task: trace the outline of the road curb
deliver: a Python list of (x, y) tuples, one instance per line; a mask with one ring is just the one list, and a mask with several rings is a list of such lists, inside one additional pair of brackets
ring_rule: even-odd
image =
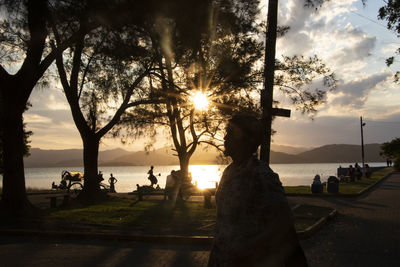
[(399, 172), (393, 171), (389, 173), (381, 179), (377, 181), (373, 184), (366, 188), (360, 191), (357, 195), (358, 196), (360, 196), (367, 192), (371, 190), (382, 182), (388, 178), (392, 175)]
[(334, 210), (330, 212), (327, 216), (321, 218), (315, 223), (311, 226), (306, 229), (306, 230), (297, 232), (298, 238), (301, 240), (307, 239), (309, 238), (317, 232), (329, 221), (336, 217), (337, 213), (337, 211), (335, 208)]
[(211, 245), (213, 237), (207, 236), (188, 236), (158, 235), (136, 235), (120, 233), (104, 233), (70, 232), (48, 231), (27, 230), (10, 229), (6, 230), (0, 230), (0, 235), (3, 236), (25, 236), (23, 237), (33, 236), (49, 238), (81, 239), (99, 239), (109, 241), (125, 241), (144, 242), (162, 244), (196, 245)]

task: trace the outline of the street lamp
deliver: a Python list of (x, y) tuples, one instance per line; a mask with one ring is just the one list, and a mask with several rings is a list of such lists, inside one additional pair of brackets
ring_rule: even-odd
[(362, 116), (360, 116), (360, 120), (361, 136), (361, 146), (362, 162), (362, 170), (364, 178), (365, 176), (365, 166), (364, 149), (364, 145), (363, 132), (363, 128), (366, 124), (367, 123), (363, 123)]

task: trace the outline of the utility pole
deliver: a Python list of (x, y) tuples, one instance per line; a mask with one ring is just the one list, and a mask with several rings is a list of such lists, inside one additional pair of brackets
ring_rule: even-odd
[(278, 4), (278, 0), (269, 0), (268, 9), (267, 27), (265, 49), (264, 72), (264, 88), (261, 93), (262, 118), (263, 130), (263, 136), (261, 145), (260, 156), (260, 160), (267, 162), (269, 165), (270, 159), (270, 148), (272, 128), (271, 126), (272, 122), (273, 87), (274, 79), (275, 61), (276, 47), (277, 25)]
[(365, 176), (365, 166), (364, 149), (364, 143), (363, 132), (363, 128), (365, 125), (365, 123), (363, 123), (362, 116), (360, 116), (360, 120), (361, 136), (361, 147), (362, 163), (363, 176)]
[(275, 62), (276, 46), (277, 26), (278, 4), (278, 0), (269, 0), (268, 11), (267, 26), (265, 50), (264, 73), (264, 88), (261, 92), (262, 119), (263, 133), (260, 154), (260, 159), (268, 164), (270, 161), (270, 149), (272, 129), (272, 116), (290, 117), (290, 110), (284, 109), (273, 108), (273, 92), (274, 78)]

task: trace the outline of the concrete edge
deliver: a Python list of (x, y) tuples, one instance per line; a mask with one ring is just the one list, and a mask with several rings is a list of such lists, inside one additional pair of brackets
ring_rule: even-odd
[(321, 229), (323, 225), (324, 225), (329, 221), (336, 217), (337, 213), (337, 210), (335, 209), (332, 211), (331, 211), (328, 215), (321, 218), (315, 223), (311, 226), (306, 229), (306, 230), (297, 232), (298, 238), (301, 240), (307, 239), (309, 238)]
[(355, 195), (360, 196), (367, 192), (371, 190), (376, 186), (388, 178), (392, 175), (396, 173), (396, 171), (393, 171), (389, 173), (385, 176), (379, 180), (377, 181), (373, 184), (366, 188), (365, 188), (362, 190), (357, 194)]
[(163, 236), (159, 235), (136, 235), (120, 233), (103, 233), (99, 232), (95, 233), (79, 232), (70, 232), (48, 231), (27, 230), (9, 229), (5, 230), (1, 229), (0, 234), (2, 236), (22, 236), (26, 237), (30, 236), (34, 237), (35, 236), (49, 238), (83, 239), (99, 239), (109, 241), (125, 241), (144, 242), (161, 244), (165, 244), (192, 245), (211, 245), (214, 237), (206, 236), (179, 236), (167, 235)]

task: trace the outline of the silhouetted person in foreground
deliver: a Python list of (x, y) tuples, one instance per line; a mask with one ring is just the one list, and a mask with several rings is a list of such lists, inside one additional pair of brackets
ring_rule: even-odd
[(225, 155), (231, 157), (233, 161), (224, 171), (216, 194), (217, 214), (217, 221), (216, 232), (209, 260), (208, 266), (307, 266), (307, 262), (297, 237), (294, 226), (294, 220), (278, 175), (272, 171), (266, 163), (260, 161), (253, 155), (256, 151), (261, 142), (261, 129), (260, 122), (253, 116), (245, 114), (237, 114), (229, 122), (226, 130), (225, 143)]
[(112, 173), (110, 175), (110, 179), (109, 177), (108, 181), (110, 185), (110, 192), (115, 193), (116, 193), (115, 186), (115, 182), (116, 184), (118, 180), (114, 177)]

